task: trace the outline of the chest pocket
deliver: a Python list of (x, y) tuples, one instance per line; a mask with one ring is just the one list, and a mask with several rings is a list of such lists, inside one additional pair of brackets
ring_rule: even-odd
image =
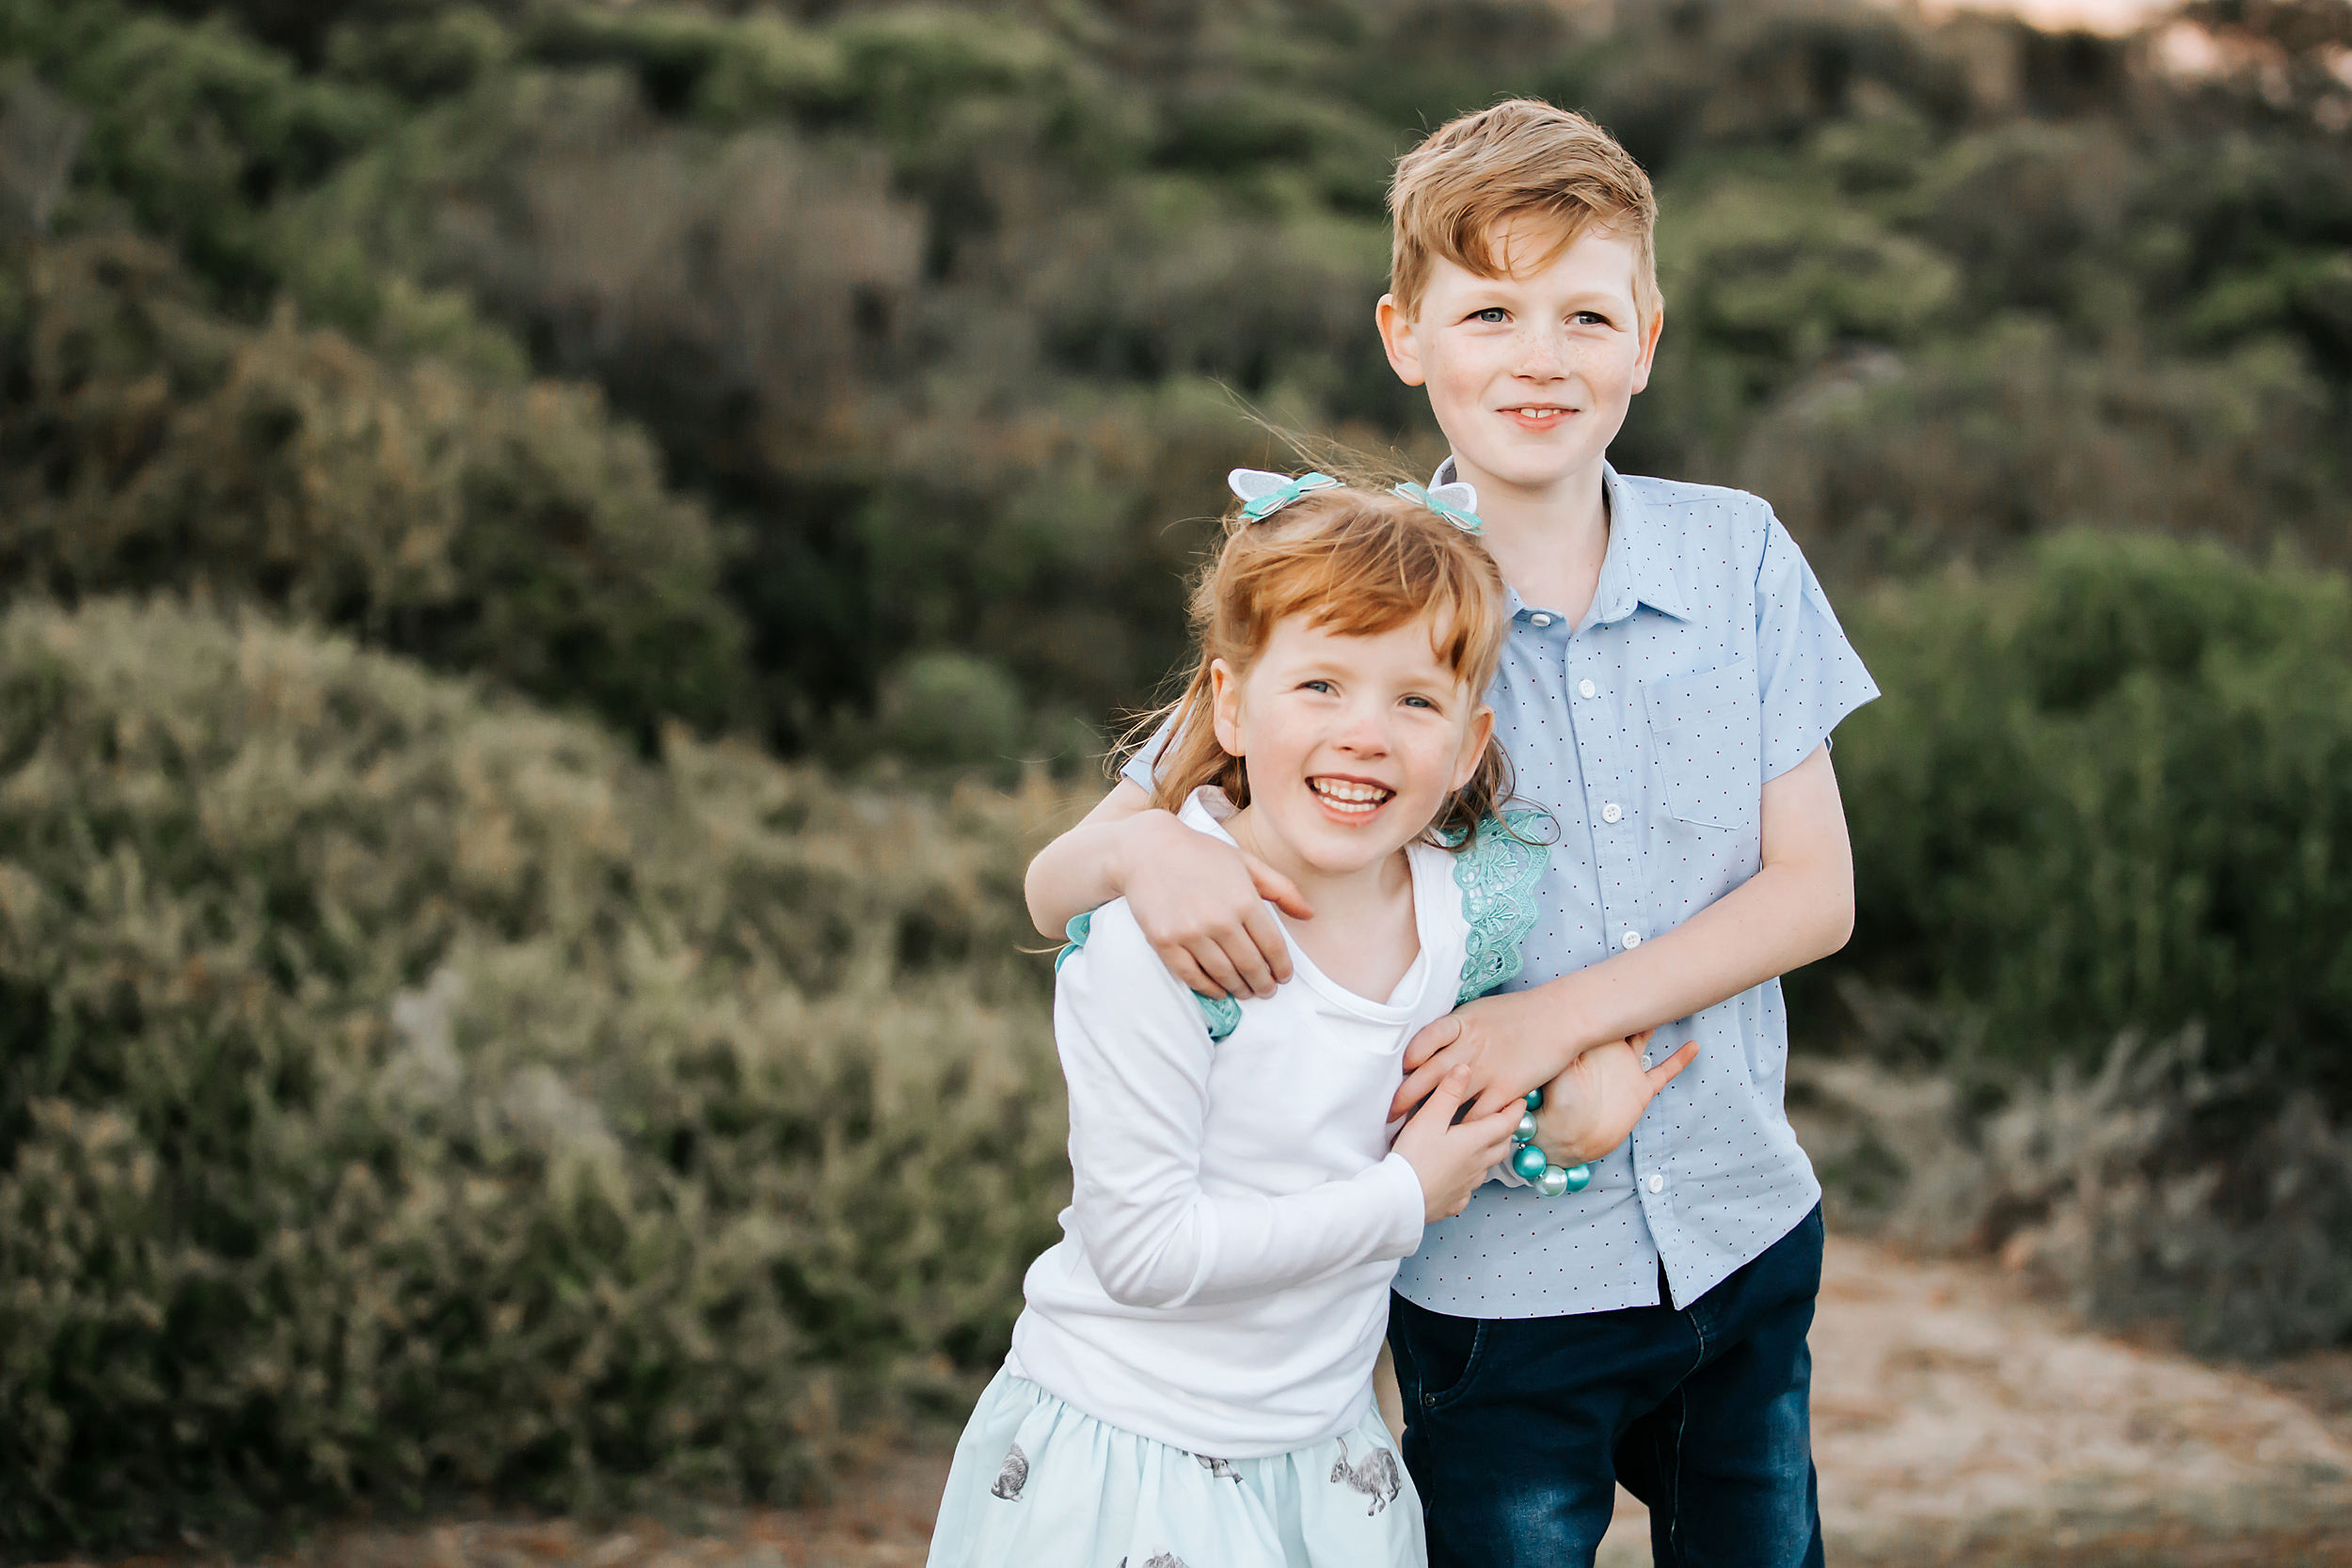
[(1728, 830), (1755, 830), (1760, 822), (1760, 702), (1754, 661), (1742, 658), (1710, 670), (1662, 676), (1641, 683), (1653, 750), (1652, 762), (1658, 797), (1668, 816), (1684, 822)]

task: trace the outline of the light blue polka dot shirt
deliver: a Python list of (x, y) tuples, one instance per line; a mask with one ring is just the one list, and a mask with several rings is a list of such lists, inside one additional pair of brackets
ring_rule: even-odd
[[(1504, 990), (1536, 987), (1671, 929), (1759, 869), (1761, 787), (1821, 746), (1840, 720), (1879, 693), (1795, 544), (1763, 499), (1737, 491), (1609, 472), (1611, 535), (1593, 601), (1581, 625), (1511, 594), (1512, 630), (1489, 700), (1516, 775), (1516, 804), (1542, 807), (1559, 825), (1520, 975)], [(1627, 1143), (1597, 1163), (1583, 1193), (1548, 1199), (1530, 1188), (1486, 1183), (1459, 1216), (1431, 1226), (1395, 1287), (1417, 1305), (1456, 1316), (1511, 1320), (1656, 1305), (1661, 1262), (1676, 1305), (1685, 1306), (1788, 1233), (1819, 1201), (1820, 1187), (1784, 1115), (1788, 1030), (1780, 983), (1773, 979), (1658, 1031), (1647, 1051), (1653, 1063), (1694, 1038), (1700, 1054), (1650, 1105)], [(1138, 756), (1129, 774), (1149, 788), (1148, 761)]]
[[(1612, 533), (1592, 604), (1580, 626), (1511, 594), (1512, 631), (1490, 698), (1521, 801), (1549, 810), (1559, 828), (1515, 990), (1542, 984), (1671, 929), (1759, 869), (1761, 786), (1808, 757), (1845, 716), (1879, 693), (1795, 544), (1763, 499), (1739, 491), (1616, 474), (1607, 471)], [(1396, 1281), (1406, 1297), (1435, 1311), (1478, 1318), (1529, 1318), (1657, 1304), (1661, 1260), (1677, 1306), (1686, 1305), (1788, 1232), (1818, 1203), (1820, 1188), (1783, 1111), (1788, 1031), (1776, 978), (1659, 1031), (1647, 1050), (1653, 1063), (1694, 1038), (1700, 1054), (1652, 1103), (1626, 1144), (1598, 1163), (1584, 1193), (1557, 1198), (1489, 1182), (1458, 1217), (1431, 1226)]]

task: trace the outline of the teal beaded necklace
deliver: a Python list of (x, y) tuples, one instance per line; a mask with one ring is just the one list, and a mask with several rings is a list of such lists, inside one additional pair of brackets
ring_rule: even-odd
[(1543, 1102), (1543, 1091), (1538, 1087), (1526, 1095), (1526, 1109), (1511, 1135), (1515, 1148), (1508, 1161), (1510, 1168), (1545, 1196), (1552, 1197), (1582, 1191), (1592, 1180), (1589, 1164), (1565, 1167), (1548, 1163), (1543, 1150), (1533, 1143), (1538, 1130), (1534, 1114)]

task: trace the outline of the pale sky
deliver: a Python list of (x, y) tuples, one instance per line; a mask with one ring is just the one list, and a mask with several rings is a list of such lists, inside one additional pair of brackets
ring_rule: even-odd
[(1931, 2), (1927, 8), (1932, 11), (1962, 9), (2009, 10), (2046, 28), (2078, 27), (2106, 33), (2129, 32), (2152, 14), (2169, 8), (2155, 0), (1946, 0), (1941, 4)]

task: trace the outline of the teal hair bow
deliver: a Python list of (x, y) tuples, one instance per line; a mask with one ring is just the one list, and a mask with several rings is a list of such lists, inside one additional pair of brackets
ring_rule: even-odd
[(1267, 471), (1236, 467), (1228, 474), (1229, 488), (1244, 504), (1240, 514), (1245, 522), (1256, 523), (1311, 492), (1339, 487), (1341, 482), (1321, 472), (1311, 472), (1294, 478)]
[(1392, 493), (1416, 502), (1436, 513), (1463, 531), (1475, 535), (1483, 533), (1483, 523), (1475, 512), (1476, 495), (1474, 488), (1466, 482), (1457, 481), (1431, 488), (1411, 482), (1392, 485)]

